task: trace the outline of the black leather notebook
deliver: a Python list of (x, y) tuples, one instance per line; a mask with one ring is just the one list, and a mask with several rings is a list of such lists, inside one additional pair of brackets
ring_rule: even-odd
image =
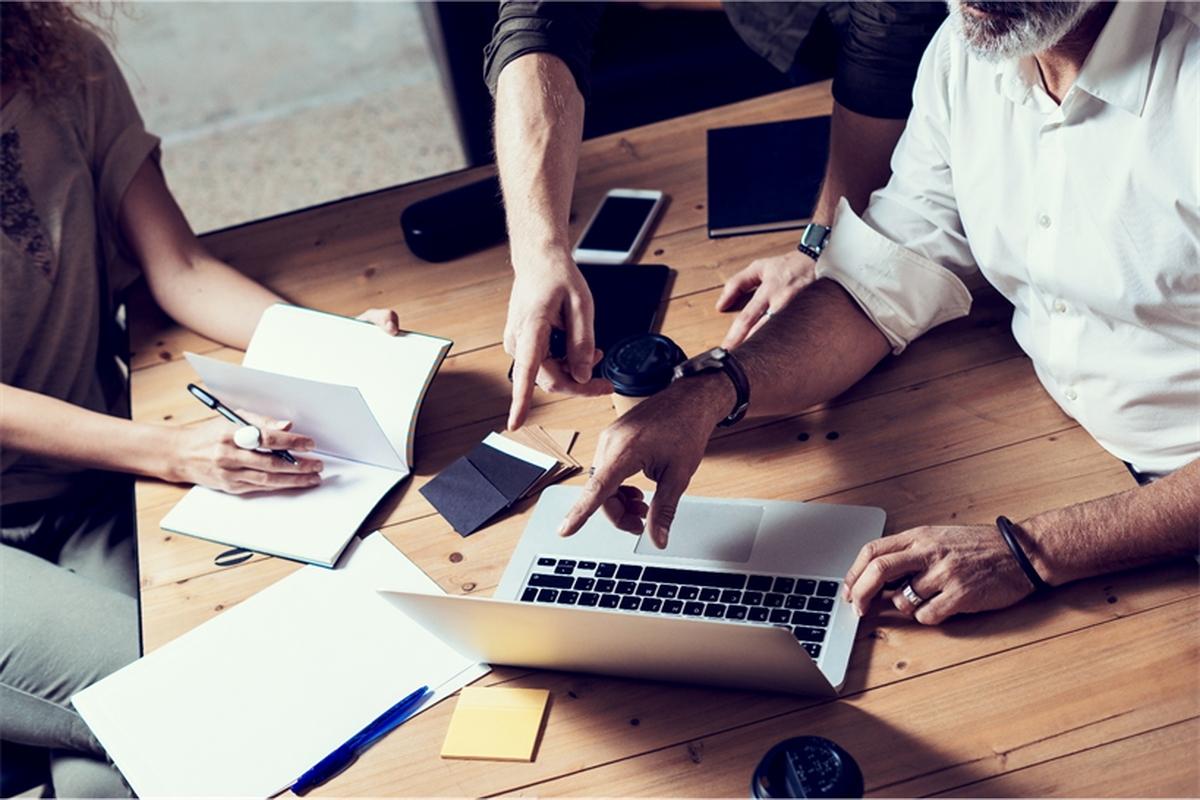
[(828, 152), (830, 117), (824, 116), (751, 125), (709, 129), (707, 136), (708, 233), (711, 238), (798, 228), (810, 220), (824, 174)]

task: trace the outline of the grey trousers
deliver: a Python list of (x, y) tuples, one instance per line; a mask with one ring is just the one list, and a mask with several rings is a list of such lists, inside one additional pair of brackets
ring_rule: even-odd
[(136, 659), (140, 655), (132, 482), (122, 476), (98, 474), (95, 479), (68, 496), (38, 504), (21, 504), (0, 509), (0, 740), (49, 748), (52, 782), (57, 797), (127, 797), (133, 794), (70, 702), (71, 695)]

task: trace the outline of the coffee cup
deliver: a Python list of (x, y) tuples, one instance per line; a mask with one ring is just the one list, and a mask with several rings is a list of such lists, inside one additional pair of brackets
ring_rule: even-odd
[(673, 377), (674, 366), (686, 360), (686, 355), (672, 340), (659, 334), (646, 333), (627, 337), (617, 342), (604, 357), (601, 374), (613, 384), (613, 406), (619, 417), (631, 408), (669, 385)]

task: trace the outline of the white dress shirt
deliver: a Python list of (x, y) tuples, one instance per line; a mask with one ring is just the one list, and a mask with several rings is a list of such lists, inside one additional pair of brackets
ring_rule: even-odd
[(958, 276), (977, 268), (1014, 306), (1013, 331), (1049, 394), (1107, 450), (1152, 477), (1168, 473), (1200, 457), (1200, 9), (1195, 3), (1120, 2), (1060, 106), (1047, 93), (1033, 57), (993, 64), (974, 57), (946, 24), (926, 52), (914, 91), (914, 108), (893, 158), (893, 177), (859, 220), (844, 203), (816, 272), (843, 285), (890, 340), (896, 353), (929, 328), (970, 311), (970, 295)]

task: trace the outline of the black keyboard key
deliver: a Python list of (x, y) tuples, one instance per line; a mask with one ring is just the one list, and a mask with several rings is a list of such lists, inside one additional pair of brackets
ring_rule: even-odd
[(574, 581), (573, 577), (562, 575), (555, 575), (536, 573), (529, 576), (528, 586), (563, 589), (572, 588)]
[(616, 581), (611, 579), (599, 579), (596, 583), (596, 591), (603, 593), (612, 593), (615, 589)]
[(720, 590), (715, 588), (707, 587), (700, 590), (699, 599), (704, 602), (716, 602), (720, 597)]
[(764, 607), (759, 606), (750, 608), (748, 615), (749, 621), (759, 622), (763, 622), (767, 621), (770, 610)]
[(805, 606), (807, 598), (803, 595), (792, 594), (787, 596), (785, 600), (785, 607), (789, 609), (803, 609)]
[(560, 575), (572, 575), (574, 572), (574, 563), (560, 562), (555, 568), (555, 574)]
[(774, 582), (773, 591), (778, 593), (787, 594), (792, 593), (795, 582), (795, 579), (788, 577), (777, 577)]
[(793, 632), (798, 641), (819, 642), (823, 642), (825, 635), (825, 631), (817, 628), (796, 627)]
[(634, 580), (618, 580), (616, 584), (615, 591), (617, 594), (624, 595), (632, 595), (637, 585)]
[(595, 586), (595, 579), (587, 577), (576, 577), (572, 588), (579, 591), (591, 591)]
[(596, 562), (592, 561), (581, 561), (577, 564), (579, 569), (588, 571), (596, 569)]
[(754, 575), (756, 576), (750, 576), (746, 584), (746, 588), (753, 591), (770, 591), (773, 585), (773, 579), (769, 576)]
[(762, 604), (770, 608), (782, 608), (784, 601), (784, 595), (776, 593), (767, 593)]
[(741, 602), (742, 591), (737, 590), (726, 590), (721, 593), (720, 600), (722, 603), (729, 604), (736, 604)]
[(705, 608), (704, 615), (707, 618), (724, 618), (726, 610), (726, 606), (718, 603), (708, 603)]
[(800, 611), (793, 612), (790, 622), (794, 625), (810, 627), (827, 627), (830, 620), (830, 614)]
[(806, 608), (811, 611), (828, 612), (832, 610), (834, 600), (823, 597), (809, 597)]
[(637, 585), (635, 592), (639, 597), (654, 597), (658, 587), (657, 584), (642, 582)]
[(749, 608), (739, 605), (732, 605), (727, 608), (725, 619), (727, 619), (740, 621), (746, 619)]
[(662, 613), (676, 615), (681, 613), (683, 609), (683, 601), (671, 599), (665, 601), (662, 608)]
[(814, 594), (816, 590), (816, 581), (809, 579), (799, 579), (793, 592), (797, 594), (808, 595)]
[(533, 602), (536, 598), (538, 591), (535, 587), (526, 587), (521, 598), (521, 602)]
[(662, 605), (663, 601), (660, 599), (652, 597), (647, 597), (642, 600), (640, 610), (647, 613), (655, 613), (659, 611)]
[(748, 591), (743, 594), (741, 603), (752, 606), (762, 605), (763, 596), (761, 592), (753, 591)]
[(704, 604), (697, 602), (688, 602), (684, 604), (683, 614), (690, 616), (699, 616), (703, 614), (704, 610)]
[(539, 590), (537, 598), (537, 602), (548, 603), (552, 603), (556, 602), (558, 594), (558, 590), (554, 589), (547, 589), (549, 588)]
[(829, 581), (821, 581), (817, 588), (816, 594), (821, 597), (827, 597), (831, 598), (837, 596), (839, 586), (837, 582)]
[(805, 642), (801, 644), (810, 655), (814, 659), (818, 658), (821, 652), (821, 645), (814, 643)]
[(640, 607), (641, 598), (631, 595), (621, 598), (619, 607), (623, 610), (636, 610)]
[(770, 612), (769, 621), (776, 624), (783, 624), (790, 623), (792, 612), (785, 609), (775, 609)]
[(537, 563), (538, 566), (542, 566), (547, 567), (556, 565), (556, 560), (554, 558), (546, 557), (539, 557)]
[(745, 584), (745, 576), (738, 573), (715, 572), (656, 566), (647, 566), (643, 575), (643, 580), (665, 583), (686, 584), (709, 587), (722, 588), (742, 589)]
[(656, 594), (659, 598), (670, 599), (676, 597), (678, 590), (677, 586), (669, 584), (659, 584)]
[(600, 596), (599, 606), (602, 608), (607, 608), (611, 609), (617, 607), (620, 600), (620, 596), (613, 594), (605, 594)]
[[(642, 567), (635, 565), (627, 565), (620, 565), (617, 570), (616, 577), (619, 580), (626, 580), (637, 581), (642, 575)], [(646, 580), (654, 580), (651, 577)]]
[(679, 589), (678, 598), (685, 600), (693, 600), (697, 598), (699, 593), (699, 588), (694, 586), (681, 586)]
[(580, 593), (572, 590), (565, 590), (560, 593), (557, 602), (558, 604), (569, 605), (575, 605), (579, 598)]
[(593, 592), (585, 592), (580, 595), (578, 605), (588, 607), (594, 607), (598, 605), (601, 596)]
[(610, 578), (614, 576), (617, 568), (616, 564), (610, 563), (600, 563), (596, 568), (595, 573), (595, 577), (600, 578)]

